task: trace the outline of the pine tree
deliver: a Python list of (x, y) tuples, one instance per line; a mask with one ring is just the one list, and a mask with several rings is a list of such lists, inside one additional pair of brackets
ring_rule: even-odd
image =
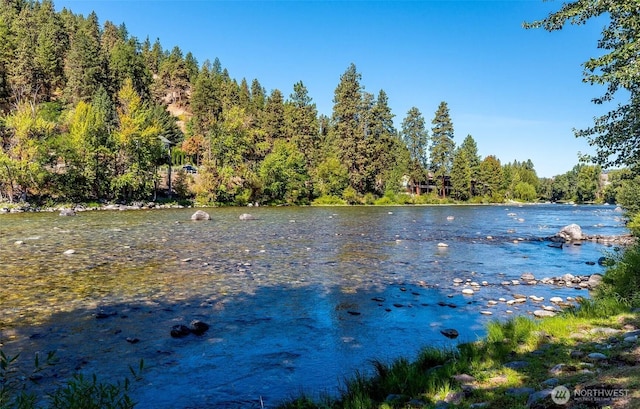
[(286, 118), (288, 131), (286, 132), (291, 136), (291, 140), (305, 157), (308, 169), (312, 168), (316, 162), (319, 145), (317, 110), (304, 84), (301, 81), (294, 84), (293, 92), (290, 96), (290, 101), (286, 104), (289, 108)]
[(472, 171), (467, 151), (461, 147), (460, 147), (455, 151), (453, 159), (451, 174), (451, 183), (452, 195), (459, 200), (467, 200), (471, 197), (472, 183)]
[(417, 107), (411, 107), (402, 123), (402, 132), (401, 130), (402, 139), (409, 152), (410, 162), (408, 175), (411, 183), (415, 188), (415, 194), (421, 194), (420, 183), (426, 180), (427, 153), (428, 139), (428, 133), (425, 127), (425, 122), (423, 116)]
[(446, 197), (446, 178), (450, 173), (452, 165), (453, 154), (455, 147), (453, 125), (449, 113), (447, 103), (443, 101), (439, 106), (432, 121), (433, 126), (431, 138), (432, 142), (430, 150), (430, 168), (433, 173), (433, 177), (435, 181), (440, 180), (440, 185), (439, 191), (441, 197)]
[(475, 184), (479, 177), (480, 166), (481, 158), (478, 152), (477, 144), (474, 139), (471, 135), (467, 135), (460, 146), (460, 149), (464, 151), (466, 158), (468, 162), (468, 166), (471, 174), (471, 189), (469, 192), (469, 197), (475, 196), (477, 193), (474, 188)]
[(362, 95), (363, 90), (360, 84), (361, 76), (357, 71), (355, 65), (351, 64), (342, 76), (334, 94), (334, 103), (332, 120), (333, 124), (332, 130), (337, 147), (340, 160), (348, 168), (350, 186), (361, 194), (365, 193), (367, 181), (364, 172), (364, 166), (367, 160), (364, 144), (364, 135), (362, 131), (361, 110), (363, 100)]
[(100, 32), (98, 24), (98, 19), (95, 13), (91, 13), (88, 18), (80, 21), (78, 29), (72, 36), (70, 48), (66, 59), (65, 70), (65, 74), (67, 78), (67, 83), (65, 89), (65, 94), (69, 102), (88, 101), (105, 82), (105, 67), (106, 63), (102, 57), (100, 42)]

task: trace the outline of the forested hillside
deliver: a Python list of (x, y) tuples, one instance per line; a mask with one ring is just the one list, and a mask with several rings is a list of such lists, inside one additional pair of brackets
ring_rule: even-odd
[[(177, 47), (164, 49), (159, 40), (139, 39), (129, 34), (124, 24), (101, 23), (97, 15), (81, 16), (67, 9), (57, 12), (52, 1), (0, 0), (0, 201), (47, 201), (58, 202), (154, 200), (156, 195), (191, 198), (202, 204), (293, 203), (372, 203), (382, 199), (415, 203), (444, 199), (501, 202), (505, 200), (602, 200), (599, 167), (580, 165), (575, 174), (583, 191), (555, 186), (555, 180), (539, 180), (531, 161), (502, 163), (495, 156), (479, 157), (477, 144), (471, 135), (456, 137), (447, 102), (415, 101), (435, 108), (429, 126), (419, 108), (411, 108), (396, 130), (390, 102), (383, 89), (374, 94), (367, 92), (354, 63), (337, 77), (332, 116), (319, 114), (303, 82), (292, 79), (292, 90), (268, 90), (257, 80), (235, 79), (217, 59), (199, 63), (192, 54)], [(167, 171), (170, 160), (174, 171), (171, 191), (167, 188)], [(187, 174), (181, 169), (184, 164), (193, 164), (198, 172)]]

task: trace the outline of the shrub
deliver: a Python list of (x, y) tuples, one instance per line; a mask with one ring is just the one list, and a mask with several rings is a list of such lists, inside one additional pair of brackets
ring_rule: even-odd
[(346, 205), (345, 201), (339, 197), (334, 195), (324, 195), (315, 199), (312, 203), (312, 205)]
[(612, 298), (620, 302), (628, 304), (632, 306), (640, 306), (640, 243), (627, 248), (620, 254), (614, 255), (615, 263), (606, 270), (602, 283), (597, 289), (596, 295), (599, 299), (608, 298)]
[(353, 187), (349, 186), (348, 187), (344, 189), (342, 196), (343, 199), (349, 204), (357, 204), (360, 202), (358, 193), (357, 192)]

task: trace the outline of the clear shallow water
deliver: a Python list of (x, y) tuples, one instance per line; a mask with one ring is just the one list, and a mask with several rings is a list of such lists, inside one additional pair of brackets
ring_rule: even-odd
[[(585, 275), (601, 271), (601, 267), (585, 265), (612, 250), (591, 242), (556, 250), (540, 240), (570, 223), (580, 224), (586, 234), (614, 235), (625, 232), (619, 214), (610, 206), (537, 205), (533, 206), (488, 206), (210, 209), (211, 222), (190, 222), (191, 209), (120, 212), (89, 212), (71, 218), (48, 214), (0, 215), (0, 339), (6, 352), (24, 351), (26, 357), (37, 351), (56, 350), (60, 360), (40, 383), (45, 390), (75, 370), (106, 376), (123, 376), (143, 357), (147, 369), (135, 395), (141, 408), (259, 407), (261, 397), (266, 406), (300, 393), (334, 392), (344, 378), (369, 368), (371, 359), (390, 360), (399, 356), (413, 357), (425, 345), (450, 345), (482, 336), (486, 320), (507, 318), (505, 304), (491, 308), (492, 317), (480, 315), (488, 300), (519, 294), (544, 296), (588, 296), (585, 291), (541, 285), (504, 287), (499, 284), (529, 271), (539, 278), (566, 274)], [(169, 335), (170, 326), (199, 318), (212, 326), (205, 336), (173, 340)], [(463, 296), (451, 282), (455, 277), (490, 282), (473, 296)], [(447, 340), (438, 331), (452, 327), (461, 333), (459, 340)], [(512, 311), (524, 314), (540, 307), (529, 302)], [(259, 219), (241, 222), (239, 214), (249, 211)], [(96, 320), (99, 310), (112, 315)], [(441, 302), (456, 304), (456, 308), (437, 305)], [(127, 343), (127, 337), (140, 339), (136, 344)], [(450, 247), (438, 248), (440, 241)], [(62, 254), (72, 248), (75, 254)]]

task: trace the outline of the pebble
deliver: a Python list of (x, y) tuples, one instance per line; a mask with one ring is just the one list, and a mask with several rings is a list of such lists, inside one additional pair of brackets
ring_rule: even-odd
[(490, 315), (494, 314), (490, 311), (486, 311), (484, 310), (479, 312), (481, 313), (479, 314), (486, 315)]
[(441, 248), (445, 248), (450, 246), (449, 245), (445, 243), (439, 243), (438, 242), (437, 247)]
[(472, 295), (474, 294), (474, 290), (466, 288), (466, 289), (461, 290), (463, 291), (461, 292), (466, 295)]
[(74, 249), (71, 249), (64, 251), (63, 255), (71, 255), (75, 253), (76, 251)]

